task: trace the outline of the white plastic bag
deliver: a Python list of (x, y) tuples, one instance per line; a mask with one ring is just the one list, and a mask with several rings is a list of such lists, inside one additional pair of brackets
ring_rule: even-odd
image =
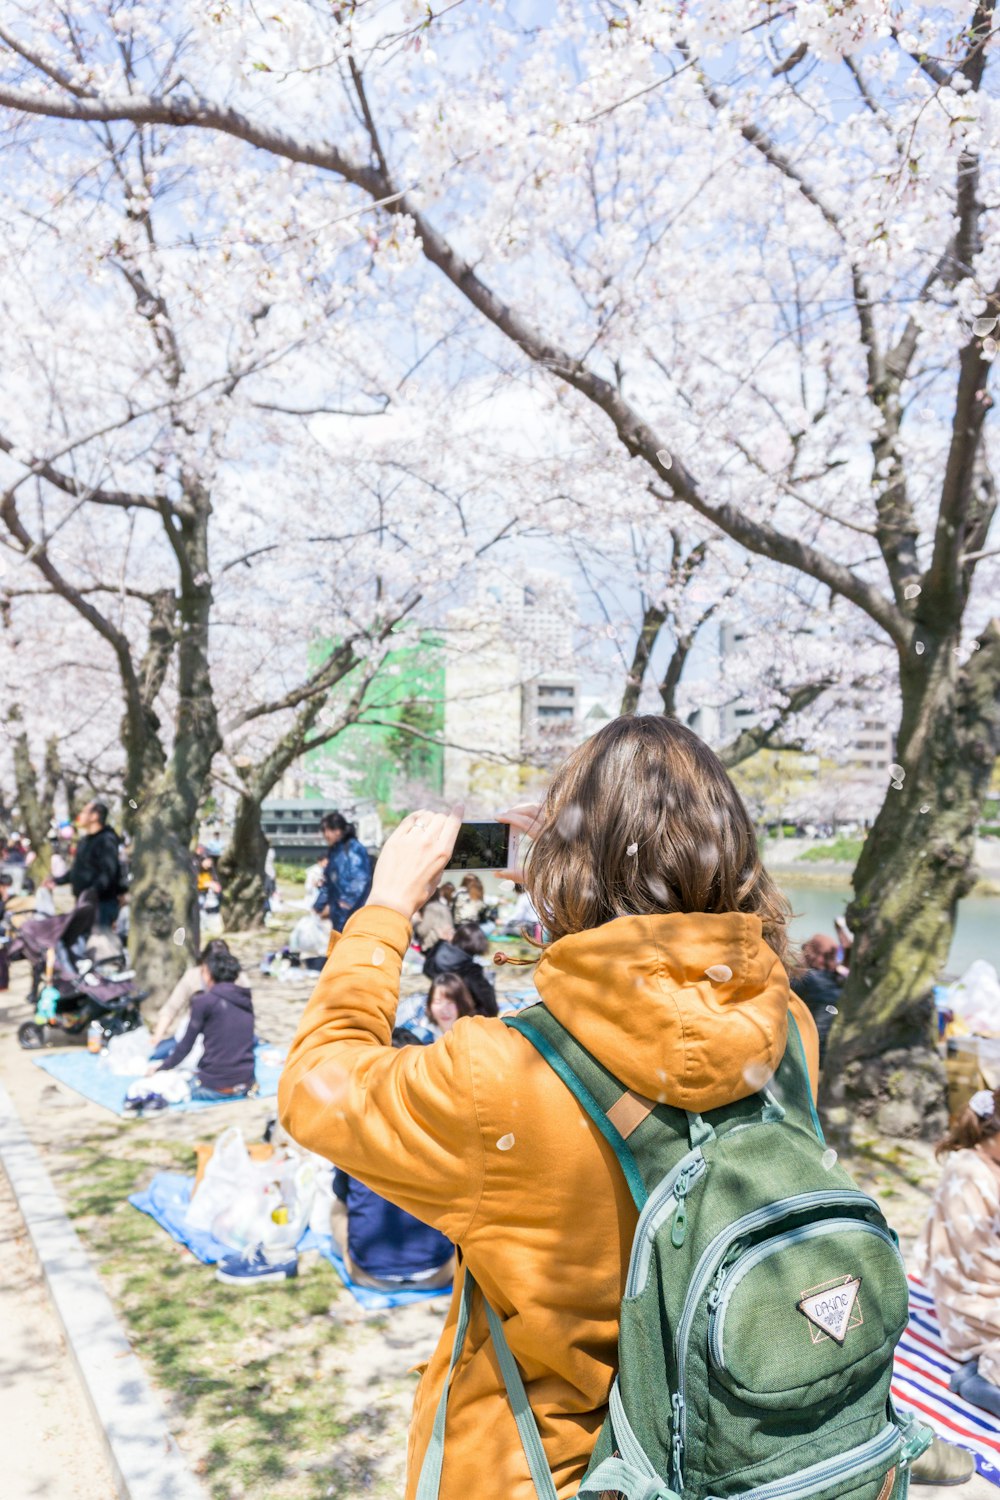
[(1000, 1036), (1000, 980), (993, 965), (982, 959), (973, 962), (960, 979), (949, 987), (948, 1002), (955, 1016), (961, 1019), (972, 1034), (984, 1036)]
[(226, 1245), (238, 1250), (259, 1243), (269, 1246), (294, 1246), (309, 1226), (315, 1202), (317, 1177), (325, 1163), (301, 1150), (280, 1150), (267, 1160), (256, 1162), (251, 1159), (239, 1127), (232, 1127), (221, 1135), (187, 1211), (187, 1223), (190, 1228), (209, 1231)]
[(228, 1129), (219, 1137), (202, 1179), (195, 1190), (188, 1208), (187, 1219), (189, 1227), (209, 1232), (216, 1217), (233, 1203), (243, 1190), (255, 1187), (256, 1180), (251, 1159), (245, 1145), (241, 1129), (235, 1126)]
[(136, 1077), (144, 1073), (147, 1065), (151, 1048), (151, 1034), (144, 1024), (137, 1028), (111, 1037), (107, 1045), (106, 1054), (103, 1061), (113, 1074), (124, 1077)]
[(293, 928), (288, 941), (289, 950), (305, 956), (319, 956), (327, 954), (331, 926), (313, 911), (300, 918)]

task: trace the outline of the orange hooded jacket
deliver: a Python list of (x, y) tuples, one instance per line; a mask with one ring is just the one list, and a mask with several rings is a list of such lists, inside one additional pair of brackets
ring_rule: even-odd
[[(390, 1043), (409, 924), (392, 910), (365, 906), (348, 921), (303, 1016), (279, 1086), (279, 1117), (292, 1136), (451, 1239), (500, 1317), (526, 1386), (560, 1500), (575, 1496), (603, 1419), (616, 1366), (619, 1311), (637, 1215), (624, 1178), (609, 1145), (531, 1043), (496, 1019), (465, 1018), (433, 1046), (392, 1050)], [(631, 1090), (691, 1111), (703, 1111), (753, 1093), (784, 1053), (790, 1005), (803, 1035), (815, 1091), (819, 1046), (812, 1017), (790, 992), (784, 968), (762, 939), (759, 918), (736, 913), (628, 916), (552, 943), (536, 966), (537, 990), (553, 1014)], [(535, 1494), (491, 1344), (481, 1299), (475, 1299), (463, 1356), (456, 1369), (449, 1399), (441, 1499), (534, 1500)], [(445, 1328), (417, 1389), (409, 1441), (406, 1498), (412, 1500), (450, 1357), (462, 1272)], [(704, 971), (719, 964), (732, 969), (732, 979), (713, 983)]]

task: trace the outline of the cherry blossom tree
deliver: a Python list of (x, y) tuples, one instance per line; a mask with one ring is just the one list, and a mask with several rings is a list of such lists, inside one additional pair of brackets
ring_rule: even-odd
[(381, 8), (300, 0), (267, 15), (244, 0), (163, 8), (70, 0), (6, 8), (1, 98), (21, 134), (31, 118), (196, 134), (231, 168), (228, 200), (248, 240), (313, 215), (325, 236), (351, 222), (381, 263), (422, 290), (417, 261), (438, 273), (437, 304), (456, 320), (475, 312), (481, 356), (553, 395), (600, 459), (601, 486), (642, 482), (670, 515), (695, 516), (749, 552), (807, 578), (860, 614), (893, 655), (899, 704), (898, 767), (855, 873), (854, 964), (832, 1043), (828, 1102), (843, 1120), (859, 1108), (891, 1132), (938, 1129), (943, 1089), (932, 1037), (932, 986), (947, 952), (957, 902), (972, 884), (973, 831), (1000, 741), (1000, 625), (989, 609), (996, 585), (990, 379), (1000, 298), (993, 3), (906, 4), (797, 0), (779, 9), (758, 0), (594, 6), (575, 0), (530, 30), (502, 7), (449, 7), (439, 18), (413, 3)]

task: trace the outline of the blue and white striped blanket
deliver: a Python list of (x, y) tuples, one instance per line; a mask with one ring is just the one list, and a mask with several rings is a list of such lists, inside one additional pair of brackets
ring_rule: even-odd
[(949, 1380), (958, 1363), (944, 1348), (932, 1297), (922, 1282), (910, 1275), (910, 1321), (896, 1352), (892, 1395), (897, 1406), (914, 1414), (948, 1441), (971, 1450), (976, 1456), (978, 1471), (983, 1478), (1000, 1488), (1000, 1419), (960, 1399), (949, 1391)]

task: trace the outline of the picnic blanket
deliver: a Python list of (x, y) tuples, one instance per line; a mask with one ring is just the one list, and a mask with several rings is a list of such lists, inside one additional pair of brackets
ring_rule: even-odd
[[(115, 1075), (103, 1062), (99, 1055), (78, 1048), (71, 1051), (59, 1052), (32, 1058), (33, 1062), (51, 1076), (91, 1101), (119, 1116), (123, 1115), (126, 1092), (133, 1078)], [(268, 1098), (276, 1095), (278, 1082), (283, 1065), (283, 1056), (277, 1061), (274, 1049), (257, 1044), (255, 1069), (259, 1087), (257, 1098)], [(189, 1101), (181, 1104), (168, 1106), (164, 1114), (180, 1110), (195, 1110), (219, 1107), (216, 1101)], [(220, 1102), (228, 1106), (242, 1101), (234, 1099)]]
[(1000, 1488), (1000, 1419), (960, 1399), (949, 1391), (949, 1379), (959, 1362), (948, 1354), (941, 1340), (940, 1328), (929, 1291), (917, 1277), (909, 1275), (910, 1317), (908, 1326), (897, 1348), (892, 1387), (893, 1400), (900, 1409), (912, 1412), (942, 1437), (975, 1453), (978, 1474)]
[[(224, 1256), (232, 1253), (232, 1249), (209, 1233), (188, 1228), (186, 1220), (194, 1183), (193, 1175), (161, 1172), (155, 1175), (148, 1188), (129, 1197), (132, 1206), (151, 1217), (178, 1243), (185, 1246), (204, 1264), (214, 1264)], [(316, 1250), (334, 1267), (347, 1289), (361, 1306), (370, 1311), (383, 1311), (393, 1307), (450, 1295), (450, 1288), (405, 1290), (391, 1293), (361, 1286), (351, 1280), (332, 1237), (307, 1230), (296, 1244), (299, 1251)]]

